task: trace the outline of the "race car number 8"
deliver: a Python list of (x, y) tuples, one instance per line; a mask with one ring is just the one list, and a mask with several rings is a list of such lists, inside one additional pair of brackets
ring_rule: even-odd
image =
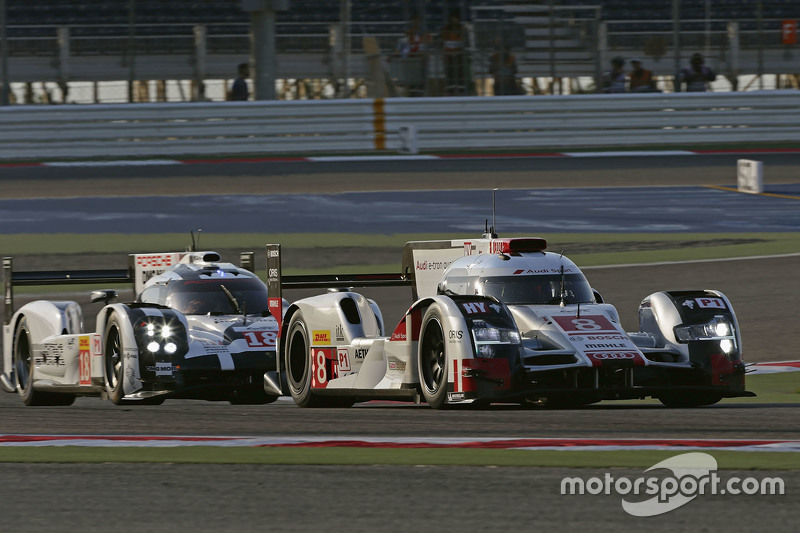
[(326, 363), (326, 358), (325, 354), (322, 350), (318, 350), (315, 355), (316, 363), (315, 375), (316, 379), (318, 385), (321, 386), (325, 384), (327, 380)]
[(594, 330), (601, 330), (602, 326), (598, 324), (593, 320), (589, 319), (573, 319), (571, 322), (575, 325), (575, 329), (583, 331)]

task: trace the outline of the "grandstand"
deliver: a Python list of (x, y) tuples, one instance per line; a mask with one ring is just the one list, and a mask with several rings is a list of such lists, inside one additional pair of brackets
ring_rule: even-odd
[[(207, 78), (222, 79), (233, 76), (233, 66), (250, 56), (249, 15), (241, 9), (241, 0), (119, 0), (49, 1), (7, 0), (7, 30), (10, 80), (17, 83), (46, 81), (59, 82), (125, 80), (129, 75), (128, 58), (136, 56), (137, 79), (197, 78), (199, 61)], [(390, 54), (412, 16), (419, 16), (434, 39), (450, 11), (459, 11), (470, 28), (470, 68), (476, 77), (486, 77), (487, 58), (500, 41), (510, 45), (517, 56), (522, 77), (597, 77), (612, 55), (645, 56), (665, 74), (672, 73), (672, 2), (643, 0), (537, 0), (350, 0), (350, 29), (353, 58), (349, 73), (354, 79), (370, 76), (364, 57), (364, 37), (374, 37), (383, 55)], [(793, 73), (794, 50), (780, 44), (781, 21), (800, 19), (800, 2), (793, 0), (680, 0), (680, 32), (684, 58), (694, 51), (704, 51), (719, 71)], [(277, 48), (279, 56), (279, 77), (286, 79), (324, 79), (333, 77), (329, 29), (340, 20), (342, 0), (290, 0), (290, 10), (277, 14)], [(203, 59), (199, 60), (195, 26), (204, 27)], [(737, 23), (736, 49), (732, 49), (729, 22)], [(441, 75), (436, 57), (431, 57), (431, 76)]]

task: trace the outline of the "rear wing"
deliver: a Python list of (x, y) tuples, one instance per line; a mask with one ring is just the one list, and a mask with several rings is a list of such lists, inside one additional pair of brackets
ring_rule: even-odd
[[(147, 280), (179, 262), (186, 252), (130, 254), (128, 269), (102, 269), (47, 271), (13, 271), (13, 257), (3, 257), (3, 274), (5, 309), (4, 322), (8, 323), (15, 311), (14, 304), (14, 287), (58, 285), (116, 284), (131, 283), (135, 294), (139, 294)], [(254, 252), (241, 252), (239, 266), (253, 272), (255, 267)]]
[(306, 275), (283, 276), (281, 264), (281, 244), (267, 244), (267, 285), (269, 297), (269, 310), (273, 317), (281, 324), (283, 312), (282, 305), (283, 300), (282, 293), (283, 289), (326, 288), (384, 287), (397, 287), (412, 286), (412, 280), (402, 273), (356, 274)]

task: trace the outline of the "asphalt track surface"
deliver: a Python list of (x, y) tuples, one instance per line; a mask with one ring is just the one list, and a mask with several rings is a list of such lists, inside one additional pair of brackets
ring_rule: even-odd
[[(99, 530), (296, 531), (312, 528), (339, 531), (461, 530), (475, 531), (612, 528), (661, 530), (794, 530), (799, 519), (800, 476), (797, 471), (759, 474), (783, 476), (787, 486), (786, 497), (701, 497), (680, 509), (653, 519), (636, 519), (622, 512), (618, 496), (560, 496), (559, 484), (563, 475), (602, 476), (603, 471), (548, 468), (243, 466), (161, 465), (34, 465), (0, 464), (2, 527), (20, 531)], [(351, 409), (303, 410), (283, 401), (268, 406), (243, 406), (191, 401), (168, 401), (160, 407), (120, 408), (98, 399), (82, 398), (67, 408), (24, 408), (16, 396), (3, 393), (0, 397), (0, 433), (66, 434), (317, 435), (549, 437), (800, 438), (800, 405), (719, 405), (703, 409), (671, 410), (656, 406), (623, 407), (611, 404), (561, 411), (511, 409), (434, 411), (424, 406), (397, 404), (364, 404)], [(682, 158), (554, 159), (448, 162), (437, 169), (429, 162), (355, 165), (285, 164), (196, 165), (124, 169), (2, 169), (3, 198), (39, 196), (138, 195), (160, 183), (162, 194), (234, 192), (299, 192), (298, 187), (317, 193), (349, 190), (457, 188), (661, 185), (728, 185), (734, 182), (735, 156), (699, 156)], [(759, 339), (765, 348), (784, 346), (786, 358), (796, 358), (797, 257), (772, 260), (706, 264), (587, 271), (590, 281), (632, 321), (640, 298), (674, 280), (714, 284), (734, 300), (741, 323), (760, 315), (767, 330), (743, 331), (746, 354)], [(798, 183), (800, 168), (794, 157), (765, 158), (768, 183)], [(404, 298), (378, 294), (388, 323)], [(642, 472), (614, 469), (615, 474), (637, 476)], [(780, 359), (769, 352), (763, 360)]]

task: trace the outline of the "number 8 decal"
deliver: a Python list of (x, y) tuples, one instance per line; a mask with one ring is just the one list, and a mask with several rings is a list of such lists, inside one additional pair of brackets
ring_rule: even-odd
[(325, 354), (322, 350), (318, 350), (315, 355), (316, 363), (315, 375), (318, 387), (319, 386), (323, 388), (327, 381), (326, 362), (326, 358)]
[(602, 326), (598, 324), (593, 320), (589, 319), (573, 319), (571, 322), (574, 324), (576, 329), (581, 331), (592, 330), (598, 330), (602, 329)]

